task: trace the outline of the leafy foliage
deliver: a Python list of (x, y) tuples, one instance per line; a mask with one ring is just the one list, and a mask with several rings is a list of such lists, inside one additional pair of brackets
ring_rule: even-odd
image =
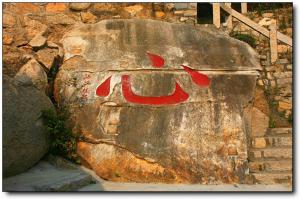
[(56, 155), (60, 155), (76, 163), (80, 163), (79, 158), (76, 152), (77, 141), (78, 139), (78, 135), (72, 133), (72, 130), (65, 125), (67, 120), (68, 116), (66, 112), (62, 110), (58, 110), (57, 114), (53, 109), (49, 109), (47, 110), (42, 111), (42, 116), (44, 124), (45, 124), (50, 135), (50, 153)]
[(252, 36), (248, 34), (244, 34), (234, 31), (230, 33), (230, 36), (241, 41), (248, 43), (251, 47), (255, 48), (256, 46), (256, 39)]

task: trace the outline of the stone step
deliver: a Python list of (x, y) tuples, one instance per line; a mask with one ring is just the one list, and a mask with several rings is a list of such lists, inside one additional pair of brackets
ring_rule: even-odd
[(252, 147), (254, 148), (258, 148), (275, 147), (279, 147), (292, 146), (293, 142), (293, 139), (291, 134), (284, 134), (280, 135), (270, 135), (262, 137), (254, 137), (252, 140)]
[(266, 160), (254, 161), (249, 163), (249, 169), (251, 173), (255, 173), (264, 171), (268, 172), (269, 171), (292, 171), (292, 161), (291, 159), (288, 159), (284, 160), (280, 160), (276, 161), (272, 160)]
[(292, 134), (292, 128), (269, 128), (267, 134), (269, 135), (273, 135), (288, 134)]
[(256, 149), (250, 149), (249, 156), (250, 160), (258, 158), (272, 158), (276, 159), (285, 158), (292, 158), (292, 147), (268, 147), (270, 148)]
[(15, 176), (3, 179), (3, 190), (6, 191), (73, 191), (88, 185), (95, 182), (92, 176), (77, 168), (75, 169), (55, 167), (55, 166), (46, 161), (42, 161), (26, 172)]
[(255, 183), (264, 184), (292, 184), (292, 172), (262, 172), (260, 173), (255, 173), (251, 174), (253, 175), (255, 179)]

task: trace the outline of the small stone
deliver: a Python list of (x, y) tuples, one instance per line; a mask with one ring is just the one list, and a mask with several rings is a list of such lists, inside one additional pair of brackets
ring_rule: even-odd
[(264, 84), (262, 80), (260, 78), (257, 83), (259, 86), (263, 86)]
[(48, 3), (46, 6), (46, 12), (53, 13), (60, 13), (66, 11), (67, 7), (65, 4), (66, 3)]
[(292, 70), (292, 64), (288, 64), (286, 67), (287, 70)]
[(45, 91), (46, 88), (48, 83), (47, 80), (47, 75), (40, 65), (35, 59), (31, 59), (19, 70), (15, 77), (18, 81), (23, 83), (27, 85), (28, 84), (32, 83), (36, 88), (40, 90)]
[(265, 55), (259, 55), (259, 58), (262, 60), (266, 60), (267, 58), (267, 56)]
[(13, 15), (5, 13), (4, 15), (3, 13), (3, 26), (4, 28), (9, 27), (13, 27), (15, 25), (16, 21)]
[(97, 17), (91, 13), (89, 12), (82, 12), (80, 13), (81, 15), (81, 19), (83, 23), (95, 23), (97, 21)]
[(263, 12), (262, 17), (267, 18), (272, 18), (274, 14), (272, 13), (264, 13)]
[(46, 49), (39, 50), (36, 54), (37, 56), (37, 60), (41, 63), (49, 70), (50, 70), (54, 62), (55, 57), (58, 55), (58, 50), (46, 48)]
[(177, 15), (183, 15), (183, 11), (175, 11), (174, 14)]
[(183, 16), (186, 17), (192, 17), (197, 16), (197, 10), (186, 10), (183, 12)]
[(139, 5), (135, 5), (133, 6), (129, 6), (124, 8), (124, 10), (128, 12), (128, 14), (129, 12), (131, 16), (134, 16), (139, 12), (143, 10), (143, 6)]
[(69, 7), (71, 10), (80, 11), (84, 10), (90, 7), (91, 3), (71, 3), (70, 2)]
[[(107, 3), (96, 3), (92, 6), (92, 10), (93, 14), (97, 15), (110, 14), (118, 14), (118, 11), (115, 5), (117, 4)], [(141, 5), (140, 7), (142, 7)]]
[(12, 44), (13, 40), (13, 36), (12, 36), (8, 34), (3, 34), (3, 40), (2, 41), (4, 45), (8, 45)]
[(158, 18), (164, 18), (165, 17), (165, 13), (161, 11), (156, 11), (155, 13), (155, 17)]
[(194, 24), (195, 23), (195, 19), (189, 18), (184, 22), (190, 24)]
[(291, 28), (287, 28), (286, 31), (287, 34), (291, 35), (293, 33), (293, 29)]
[(251, 154), (253, 157), (254, 158), (261, 158), (262, 156), (261, 155), (261, 151), (252, 151)]
[(265, 138), (254, 138), (253, 143), (252, 144), (254, 148), (265, 148), (266, 146), (266, 142)]
[(287, 45), (278, 45), (278, 53), (286, 53), (288, 50), (289, 49)]
[(46, 44), (47, 39), (41, 35), (38, 35), (34, 37), (29, 43), (29, 45), (33, 47), (34, 48), (38, 49), (42, 47)]
[(278, 107), (278, 111), (291, 110), (292, 108), (292, 103), (287, 102), (283, 101), (279, 101)]
[(188, 17), (180, 17), (179, 21), (182, 22), (184, 22), (188, 20)]
[(264, 18), (257, 23), (261, 26), (268, 26), (274, 23), (276, 23), (276, 20), (269, 18)]

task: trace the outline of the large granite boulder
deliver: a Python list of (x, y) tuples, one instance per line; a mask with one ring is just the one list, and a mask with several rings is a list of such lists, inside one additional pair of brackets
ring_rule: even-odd
[(257, 57), (253, 49), (244, 43), (229, 37), (213, 28), (176, 24), (150, 20), (106, 20), (90, 25), (79, 24), (65, 34), (62, 40), (65, 52), (65, 60), (56, 78), (54, 95), (59, 104), (67, 107), (71, 114), (71, 121), (76, 132), (80, 132), (82, 138), (78, 145), (78, 152), (84, 163), (93, 169), (100, 176), (106, 179), (118, 181), (157, 182), (216, 183), (243, 183), (247, 172), (247, 137), (251, 132), (250, 109), (257, 76), (256, 70), (260, 69)]
[(4, 75), (3, 80), (3, 132), (2, 136), (3, 142), (3, 176), (6, 177), (18, 174), (27, 170), (42, 158), (48, 150), (49, 146), (49, 138), (46, 129), (43, 125), (41, 115), (43, 110), (54, 108), (49, 98), (43, 92), (38, 90), (32, 85), (24, 85), (23, 83)]

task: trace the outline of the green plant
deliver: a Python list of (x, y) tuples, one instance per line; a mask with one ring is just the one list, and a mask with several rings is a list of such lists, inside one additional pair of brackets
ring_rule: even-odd
[(247, 43), (252, 47), (255, 48), (256, 46), (256, 39), (252, 36), (248, 34), (244, 34), (234, 31), (232, 31), (229, 35), (234, 38)]
[(285, 20), (282, 20), (279, 26), (279, 30), (283, 30), (282, 31), (286, 29), (287, 28), (287, 24), (286, 24)]
[(46, 126), (49, 133), (50, 139), (50, 148), (49, 152), (52, 154), (56, 155), (60, 155), (76, 163), (80, 163), (79, 158), (76, 152), (76, 147), (77, 145), (78, 135), (71, 132), (73, 131), (70, 128), (66, 127), (66, 121), (68, 117), (67, 112), (61, 109), (58, 109), (57, 114), (53, 109), (49, 109), (47, 110), (42, 111), (42, 115), (43, 121)]
[(269, 128), (275, 128), (276, 126), (275, 120), (271, 117), (270, 116), (269, 123)]

